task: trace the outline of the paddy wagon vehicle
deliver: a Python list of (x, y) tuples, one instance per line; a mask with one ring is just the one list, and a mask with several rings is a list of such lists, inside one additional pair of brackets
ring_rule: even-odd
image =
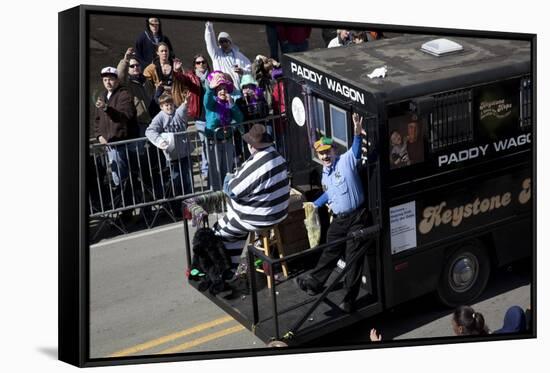
[[(288, 124), (288, 159), (294, 187), (310, 194), (318, 187), (322, 167), (311, 146), (321, 136), (329, 136), (341, 154), (348, 149), (353, 141), (352, 114), (362, 115), (365, 132), (361, 170), (369, 216), (368, 229), (350, 233), (350, 239), (364, 239), (366, 257), (363, 280), (368, 282), (358, 297), (356, 311), (350, 314), (337, 311), (339, 285), (331, 286), (317, 298), (305, 294), (291, 281), (281, 281), (270, 289), (253, 290), (250, 297), (230, 301), (208, 294), (212, 300), (267, 342), (274, 339), (299, 344), (433, 291), (448, 306), (468, 304), (482, 294), (492, 269), (533, 255), (533, 149), (534, 139), (532, 49), (530, 39), (513, 40), (406, 35), (363, 44), (284, 55), (282, 59)], [(290, 256), (287, 260), (323, 249), (322, 245)], [(335, 283), (346, 273), (344, 265), (334, 271)], [(268, 261), (260, 253), (251, 253)]]

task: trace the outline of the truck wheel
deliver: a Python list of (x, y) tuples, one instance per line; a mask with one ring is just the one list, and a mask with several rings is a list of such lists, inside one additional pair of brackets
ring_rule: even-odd
[(437, 290), (438, 295), (442, 303), (451, 307), (468, 304), (481, 295), (487, 284), (491, 268), (489, 259), (485, 249), (481, 243), (477, 241), (471, 241), (463, 244), (448, 257), (442, 272)]

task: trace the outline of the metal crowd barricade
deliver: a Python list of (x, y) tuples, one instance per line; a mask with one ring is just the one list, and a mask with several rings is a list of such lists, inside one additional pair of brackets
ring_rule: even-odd
[(207, 138), (208, 142), (206, 145), (209, 150), (208, 163), (214, 166), (209, 175), (212, 184), (214, 184), (214, 190), (218, 190), (222, 188), (226, 171), (232, 173), (250, 156), (248, 148), (242, 137), (254, 124), (259, 123), (265, 125), (269, 134), (273, 137), (274, 143), (280, 154), (288, 161), (287, 156), (287, 149), (285, 141), (287, 132), (285, 115), (271, 115), (264, 118), (251, 120), (238, 123), (223, 127), (215, 128), (213, 137)]
[[(176, 221), (180, 211), (182, 199), (187, 196), (213, 190), (221, 190), (226, 172), (234, 172), (249, 156), (248, 148), (241, 137), (255, 123), (263, 123), (272, 135), (277, 148), (282, 155), (286, 155), (285, 139), (286, 129), (286, 118), (284, 114), (270, 116), (257, 120), (252, 120), (216, 129), (213, 138), (204, 137), (206, 143), (202, 143), (198, 131), (192, 129), (174, 134), (175, 143), (183, 141), (189, 145), (181, 156), (171, 160), (166, 157), (166, 153), (155, 146), (146, 137), (103, 144), (96, 143), (90, 145), (88, 169), (88, 189), (89, 217), (100, 221), (95, 237), (107, 223), (114, 227), (124, 234), (127, 230), (122, 217), (126, 214), (135, 214), (142, 217), (149, 229), (157, 222), (160, 213), (165, 212), (172, 221)], [(201, 171), (201, 163), (205, 160), (208, 165), (208, 177), (204, 176)], [(230, 146), (234, 151), (223, 151)], [(230, 135), (222, 135), (220, 131), (224, 131)], [(211, 150), (203, 152), (204, 147)], [(191, 129), (194, 123), (189, 122)]]
[(196, 131), (186, 131), (173, 134), (175, 145), (183, 143), (187, 144), (182, 151), (175, 149), (176, 155), (173, 159), (164, 152), (149, 142), (148, 138), (141, 138), (104, 144), (90, 144), (88, 184), (89, 214), (90, 219), (100, 219), (101, 223), (96, 233), (108, 222), (123, 233), (128, 232), (121, 217), (126, 210), (131, 213), (137, 211), (144, 219), (148, 228), (155, 224), (160, 212), (165, 212), (175, 222), (178, 208), (177, 201), (188, 195), (207, 190), (206, 182), (196, 170), (200, 161), (194, 150), (201, 147)]

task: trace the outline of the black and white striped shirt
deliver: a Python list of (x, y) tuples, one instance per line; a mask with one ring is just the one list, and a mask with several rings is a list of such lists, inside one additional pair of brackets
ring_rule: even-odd
[(247, 160), (228, 183), (228, 190), (230, 194), (230, 205), (240, 221), (258, 227), (274, 225), (285, 219), (287, 215), (290, 191), (286, 160), (271, 146), (257, 152)]

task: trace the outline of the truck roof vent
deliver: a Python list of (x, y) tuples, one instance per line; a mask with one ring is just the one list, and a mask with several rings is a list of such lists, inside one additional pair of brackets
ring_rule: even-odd
[(438, 57), (449, 54), (458, 52), (463, 50), (463, 46), (455, 42), (448, 39), (441, 38), (424, 43), (421, 48), (422, 51)]

